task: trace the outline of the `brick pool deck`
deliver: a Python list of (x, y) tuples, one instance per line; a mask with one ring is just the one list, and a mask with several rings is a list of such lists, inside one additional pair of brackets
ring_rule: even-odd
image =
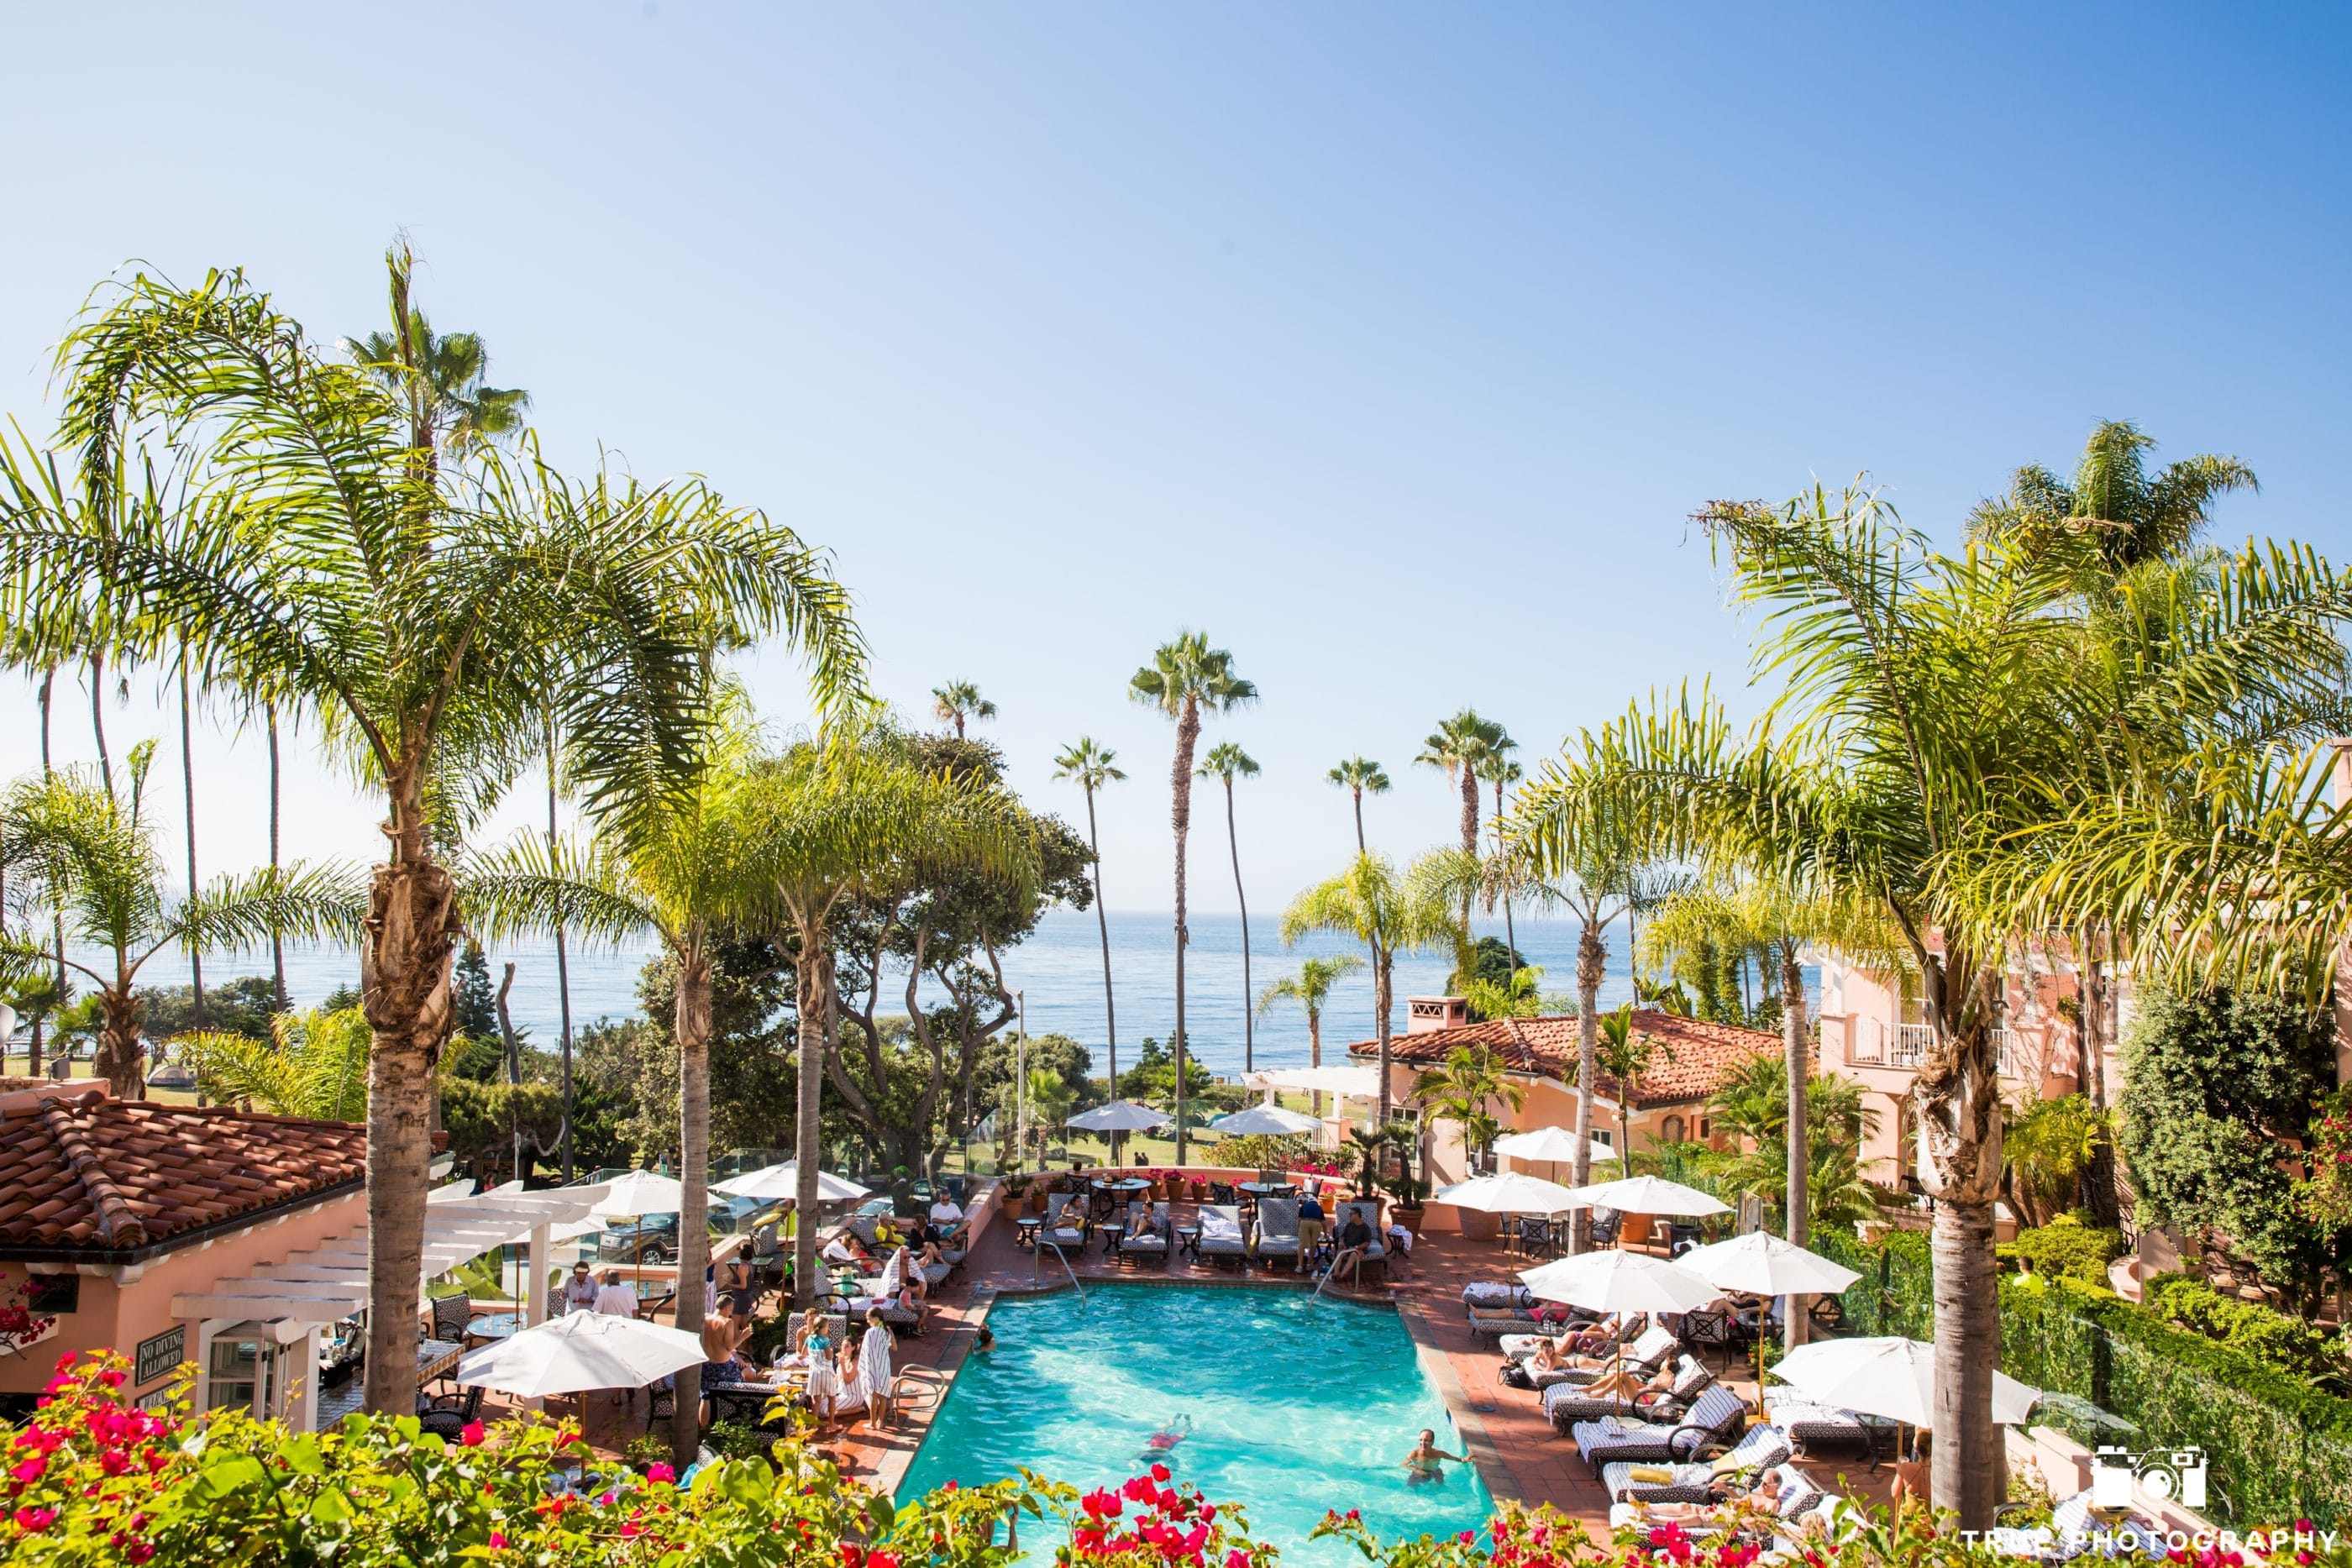
[[(1446, 1233), (1422, 1237), (1407, 1266), (1387, 1281), (1332, 1294), (1393, 1305), (1419, 1349), (1423, 1367), (1447, 1406), (1482, 1478), (1495, 1497), (1550, 1505), (1607, 1538), (1607, 1499), (1568, 1438), (1552, 1432), (1536, 1391), (1506, 1387), (1496, 1379), (1500, 1360), (1493, 1341), (1470, 1332), (1461, 1306), (1461, 1288), (1471, 1281), (1506, 1279), (1532, 1260), (1505, 1250), (1502, 1243)], [(904, 1477), (945, 1390), (974, 1343), (976, 1330), (997, 1296), (1070, 1288), (1059, 1263), (1016, 1246), (1014, 1226), (1002, 1218), (989, 1226), (955, 1276), (934, 1294), (925, 1334), (898, 1341), (896, 1365), (925, 1383), (925, 1394), (908, 1399), (895, 1430), (875, 1431), (862, 1420), (817, 1444), (859, 1480), (889, 1490)], [(1286, 1269), (1236, 1273), (1178, 1257), (1166, 1267), (1121, 1267), (1095, 1241), (1070, 1262), (1078, 1280), (1215, 1284), (1242, 1289), (1302, 1290), (1308, 1285)], [(590, 1400), (584, 1415), (588, 1437), (599, 1448), (613, 1451), (646, 1428), (643, 1399), (624, 1409), (604, 1397)], [(1864, 1500), (1884, 1501), (1893, 1476), (1886, 1467), (1864, 1475), (1860, 1461), (1834, 1458), (1800, 1461), (1821, 1483)], [(1722, 1380), (1752, 1400), (1754, 1380), (1733, 1367)], [(1176, 1220), (1190, 1224), (1192, 1205), (1177, 1205)], [(551, 1401), (551, 1413), (572, 1413), (571, 1401)], [(761, 1305), (763, 1316), (777, 1311), (772, 1297)], [(1400, 1434), (1400, 1454), (1412, 1435)], [(499, 1409), (494, 1396), (485, 1414)]]

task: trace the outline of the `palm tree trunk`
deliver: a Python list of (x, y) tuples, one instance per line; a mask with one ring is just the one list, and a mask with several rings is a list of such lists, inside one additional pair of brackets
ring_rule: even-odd
[[(555, 925), (553, 936), (559, 983), (562, 1106), (561, 1166), (563, 1180), (568, 1186), (574, 1178), (573, 1146), (573, 1075), (572, 1019), (569, 1003), (568, 958), (564, 924), (560, 919)], [(546, 731), (548, 770), (548, 839), (551, 852), (558, 841), (557, 761), (552, 720), (548, 721)]]
[[(681, 947), (676, 992), (673, 1032), (680, 1055), (680, 1134), (682, 1194), (677, 1242), (677, 1292), (674, 1325), (688, 1333), (699, 1333), (705, 1318), (704, 1274), (709, 1257), (709, 1049), (712, 1013), (712, 965), (697, 932)], [(693, 1462), (699, 1442), (699, 1364), (677, 1373), (676, 1414), (671, 1437), (673, 1463), (681, 1469)], [(814, 1137), (796, 1150), (802, 1187), (808, 1199), (800, 1206), (802, 1233), (814, 1239), (814, 1177), (817, 1168)]]
[[(2104, 1111), (2107, 1104), (2105, 1069), (2113, 987), (2087, 932), (2079, 943), (2081, 994), (2078, 998), (2080, 1053), (2083, 1059), (2083, 1085), (2095, 1110)], [(2113, 1139), (2104, 1132), (2097, 1134), (2084, 1178), (2086, 1202), (2101, 1226), (2117, 1225), (2121, 1208)]]
[(796, 1169), (794, 1260), (794, 1301), (803, 1309), (814, 1303), (817, 1281), (817, 1226), (821, 1082), (828, 1025), (830, 949), (823, 930), (814, 924), (803, 923), (800, 935), (801, 959), (795, 977), (797, 1027), (795, 1154)]
[(1186, 882), (1191, 788), (1194, 752), (1200, 730), (1198, 701), (1186, 698), (1178, 723), (1176, 752), (1171, 773), (1173, 789), (1171, 813), (1175, 846), (1174, 878), (1175, 994), (1174, 1073), (1175, 1166), (1184, 1165), (1188, 1144), (1185, 1118), (1186, 1062), (1189, 1055), (1186, 1025), (1185, 951), (1188, 942)]
[(107, 1080), (110, 1095), (119, 1100), (131, 1101), (144, 1099), (144, 1082), (141, 1066), (142, 1046), (138, 1017), (139, 1000), (131, 988), (130, 975), (121, 974), (116, 984), (100, 991), (101, 1024), (93, 1071)]
[[(1306, 1009), (1310, 1033), (1310, 1067), (1320, 1069), (1321, 1054), (1319, 1030), (1320, 1006), (1310, 1006)], [(1319, 1118), (1323, 1115), (1323, 1094), (1319, 1089), (1311, 1092), (1311, 1107), (1313, 1114)]]
[[(1808, 1244), (1810, 1230), (1810, 1134), (1807, 1102), (1811, 1053), (1802, 969), (1795, 942), (1783, 937), (1779, 946), (1788, 1104), (1786, 1172), (1786, 1239), (1800, 1248)], [(1793, 1349), (1806, 1342), (1805, 1298), (1790, 1296), (1784, 1308), (1784, 1348)]]
[[(269, 865), (274, 873), (280, 866), (281, 779), (278, 728), (274, 704), (265, 705), (269, 766)], [(289, 1011), (290, 1006), (287, 985), (282, 935), (273, 921), (271, 935), (273, 967), (274, 1006), (278, 1012)]]
[(410, 766), (390, 780), (392, 855), (373, 874), (362, 952), (362, 1000), (372, 1031), (369, 1074), (366, 1200), (368, 1207), (370, 1316), (365, 1369), (366, 1406), (372, 1413), (412, 1415), (417, 1388), (416, 1354), (425, 1191), (429, 1180), (434, 1071), (453, 1025), (450, 977), (462, 923), (454, 879), (426, 847), (422, 780)]
[(1353, 801), (1355, 827), (1359, 842), (1360, 856), (1367, 852), (1362, 813), (1362, 787), (1359, 785), (1351, 787)]
[(1235, 880), (1244, 947), (1244, 1073), (1254, 1071), (1254, 991), (1251, 977), (1250, 947), (1245, 897), (1238, 856), (1233, 779), (1229, 777), (1223, 781), (1227, 802), (1229, 845)]
[[(1598, 992), (1605, 972), (1605, 949), (1601, 936), (1597, 907), (1588, 904), (1584, 911), (1578, 951), (1577, 977), (1580, 998), (1578, 1098), (1575, 1124), (1576, 1148), (1573, 1164), (1574, 1186), (1580, 1187), (1591, 1183), (1592, 1103), (1597, 1083)], [(1580, 1253), (1590, 1245), (1590, 1208), (1572, 1211), (1570, 1252)]]
[(1993, 1213), (2002, 1165), (2000, 1097), (1988, 1019), (1972, 1000), (1977, 980), (1965, 956), (1924, 964), (1931, 1043), (1915, 1081), (1925, 1179), (1935, 1207), (1931, 1240), (1936, 1308), (1935, 1432), (1930, 1486), (1934, 1505), (1958, 1512), (1960, 1529), (1989, 1528), (2003, 1490), (2000, 1432), (1991, 1421), (1991, 1374), (2000, 1358), (2000, 1326), (1998, 1313)]
[[(46, 666), (38, 690), (42, 771), (45, 779), (52, 776), (51, 722), (55, 665)], [(67, 983), (61, 910), (53, 918), (54, 950), (58, 960), (56, 977), (56, 1005), (63, 1006)], [(28, 1076), (37, 1078), (41, 1074), (42, 1019), (37, 1018), (29, 1055)]]
[(110, 753), (103, 723), (103, 653), (93, 650), (89, 658), (91, 713), (102, 784), (110, 801), (114, 798), (114, 785), (111, 774)]
[(1110, 948), (1108, 935), (1107, 911), (1102, 886), (1098, 833), (1093, 788), (1090, 783), (1086, 789), (1089, 824), (1089, 842), (1095, 856), (1094, 874), (1095, 894), (1103, 958), (1109, 1082), (1108, 1093), (1110, 1098), (1118, 1098), (1118, 1075), (1117, 1067), (1115, 1010)]
[(1386, 1127), (1392, 1114), (1391, 1082), (1391, 1050), (1392, 968), (1390, 955), (1382, 944), (1373, 943), (1373, 956), (1377, 1051), (1379, 1074), (1378, 1117), (1375, 1130)]
[[(192, 707), (189, 679), (184, 660), (179, 674), (179, 692), (183, 749), (183, 765), (189, 895), (194, 898), (199, 885), (196, 850), (196, 816), (194, 789), (192, 741)], [(198, 1030), (205, 1027), (205, 1005), (200, 947), (191, 943), (187, 954), (191, 968), (194, 1021)]]
[(1477, 832), (1480, 807), (1476, 778), (1474, 771), (1465, 765), (1462, 771), (1461, 788), (1462, 791), (1461, 830), (1464, 852), (1475, 859), (1477, 852)]
[[(1502, 901), (1506, 922), (1507, 945), (1508, 949), (1508, 961), (1515, 976), (1520, 965), (1520, 958), (1516, 946), (1516, 938), (1511, 901), (1506, 890)], [(1503, 781), (1498, 779), (1494, 781), (1496, 803), (1493, 820), (1497, 829), (1498, 853), (1502, 847), (1500, 823), (1504, 806)]]

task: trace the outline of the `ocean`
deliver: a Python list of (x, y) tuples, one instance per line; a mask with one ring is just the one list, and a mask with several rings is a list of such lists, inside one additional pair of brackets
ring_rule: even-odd
[[(1102, 956), (1095, 914), (1058, 910), (1048, 914), (1027, 941), (1003, 954), (1007, 984), (1023, 993), (1031, 1034), (1064, 1033), (1088, 1046), (1100, 1071), (1106, 1040)], [(1229, 1077), (1244, 1071), (1245, 1011), (1241, 920), (1234, 915), (1194, 915), (1187, 964), (1187, 1012), (1193, 1052), (1212, 1073)], [(1171, 915), (1114, 911), (1109, 923), (1120, 1061), (1131, 1064), (1145, 1036), (1167, 1040), (1173, 1024), (1173, 944)], [(651, 949), (582, 948), (575, 942), (568, 954), (573, 1025), (637, 1015), (636, 980)], [(509, 1007), (516, 1025), (537, 1045), (552, 1048), (559, 1037), (556, 966), (551, 941), (509, 944), (488, 954), (494, 984), (509, 960), (518, 967)], [(1336, 938), (1316, 936), (1285, 951), (1276, 933), (1279, 916), (1272, 911), (1250, 923), (1250, 985), (1261, 991), (1307, 956), (1363, 955), (1360, 946)], [(1524, 959), (1543, 968), (1545, 991), (1573, 991), (1574, 956), (1580, 927), (1574, 921), (1518, 921), (1515, 929)], [(288, 953), (289, 989), (297, 1005), (315, 1004), (340, 986), (357, 984), (358, 962), (348, 951), (310, 947)], [(1295, 1004), (1285, 1003), (1255, 1021), (1252, 1062), (1261, 1067), (1305, 1064), (1309, 1054), (1307, 1024)], [(1374, 1030), (1369, 971), (1353, 975), (1336, 988), (1324, 1017), (1327, 1050), (1370, 1037)], [(1396, 962), (1393, 1028), (1402, 1030), (1407, 997), (1441, 991), (1451, 964), (1444, 956), (1404, 956)], [(1601, 1004), (1611, 1008), (1632, 997), (1626, 926), (1621, 921), (1608, 930), (1610, 952)], [(268, 954), (207, 955), (206, 982), (268, 971)], [(185, 984), (186, 966), (166, 954), (151, 960), (142, 977), (152, 985)], [(1502, 936), (1501, 924), (1480, 921), (1475, 933)]]

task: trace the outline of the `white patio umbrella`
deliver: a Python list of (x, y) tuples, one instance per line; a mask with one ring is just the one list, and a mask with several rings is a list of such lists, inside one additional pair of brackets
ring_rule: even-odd
[[(1760, 1230), (1685, 1252), (1676, 1260), (1725, 1290), (1765, 1297), (1790, 1297), (1841, 1293), (1862, 1277), (1859, 1273), (1770, 1233)], [(1761, 1404), (1763, 1335), (1757, 1336), (1758, 1398)], [(1799, 1304), (1791, 1299), (1788, 1311), (1793, 1315)]]
[[(760, 1199), (795, 1197), (799, 1190), (796, 1161), (788, 1161), (740, 1175), (715, 1185), (714, 1191), (731, 1196)], [(868, 1197), (870, 1189), (820, 1169), (817, 1175), (818, 1199), (822, 1202), (845, 1201)]]
[(591, 1211), (596, 1216), (627, 1216), (679, 1212), (683, 1202), (683, 1187), (677, 1179), (654, 1172), (635, 1169), (606, 1184), (606, 1196)]
[[(1718, 1301), (1723, 1292), (1707, 1280), (1675, 1262), (1644, 1253), (1606, 1249), (1559, 1260), (1521, 1272), (1520, 1279), (1534, 1296), (1601, 1312), (1682, 1313), (1697, 1310)], [(1616, 1347), (1618, 1364), (1622, 1365), (1622, 1339)]]
[(1272, 1105), (1259, 1105), (1213, 1121), (1209, 1125), (1210, 1130), (1225, 1135), (1288, 1135), (1315, 1131), (1322, 1125), (1318, 1118)]
[(1095, 1132), (1118, 1133), (1143, 1130), (1163, 1124), (1171, 1120), (1171, 1113), (1129, 1101), (1120, 1099), (1071, 1117), (1066, 1124), (1072, 1128)]
[[(1557, 1164), (1572, 1162), (1577, 1156), (1578, 1141), (1572, 1131), (1555, 1125), (1549, 1125), (1497, 1138), (1493, 1146), (1496, 1153), (1520, 1159)], [(1587, 1139), (1592, 1160), (1615, 1160), (1616, 1150), (1597, 1139)]]
[[(1772, 1373), (1820, 1404), (1856, 1411), (1932, 1430), (1934, 1426), (1934, 1346), (1897, 1336), (1824, 1341), (1798, 1347), (1775, 1365)], [(1998, 1425), (2020, 1425), (2028, 1420), (2040, 1392), (1994, 1369), (1991, 1416)]]
[(1704, 1217), (1731, 1212), (1727, 1206), (1702, 1191), (1654, 1176), (1643, 1176), (1588, 1186), (1575, 1190), (1580, 1198), (1593, 1205), (1625, 1212), (1679, 1217)]
[(578, 1312), (541, 1323), (470, 1354), (460, 1363), (456, 1378), (462, 1385), (476, 1385), (528, 1397), (604, 1389), (637, 1388), (705, 1359), (698, 1335), (628, 1317)]
[(1430, 1200), (1488, 1213), (1550, 1215), (1590, 1206), (1562, 1185), (1514, 1172), (1479, 1176), (1448, 1186), (1432, 1194)]
[(1375, 1067), (1349, 1065), (1316, 1066), (1264, 1070), (1245, 1075), (1244, 1083), (1253, 1088), (1318, 1092), (1353, 1098), (1377, 1098), (1379, 1092), (1379, 1074)]

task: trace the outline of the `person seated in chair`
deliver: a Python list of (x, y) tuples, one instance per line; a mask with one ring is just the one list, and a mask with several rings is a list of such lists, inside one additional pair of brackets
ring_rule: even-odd
[(1352, 1286), (1360, 1282), (1360, 1267), (1374, 1239), (1371, 1228), (1363, 1220), (1360, 1210), (1349, 1210), (1349, 1217), (1339, 1231), (1338, 1238), (1339, 1251), (1334, 1258), (1328, 1272), (1335, 1281), (1344, 1276)]
[(874, 1255), (854, 1232), (845, 1229), (826, 1243), (822, 1252), (823, 1259), (829, 1263), (863, 1269), (869, 1268), (875, 1263)]
[(964, 1211), (946, 1191), (942, 1190), (936, 1197), (928, 1212), (929, 1227), (933, 1238), (944, 1243), (950, 1241), (963, 1230), (966, 1218)]

